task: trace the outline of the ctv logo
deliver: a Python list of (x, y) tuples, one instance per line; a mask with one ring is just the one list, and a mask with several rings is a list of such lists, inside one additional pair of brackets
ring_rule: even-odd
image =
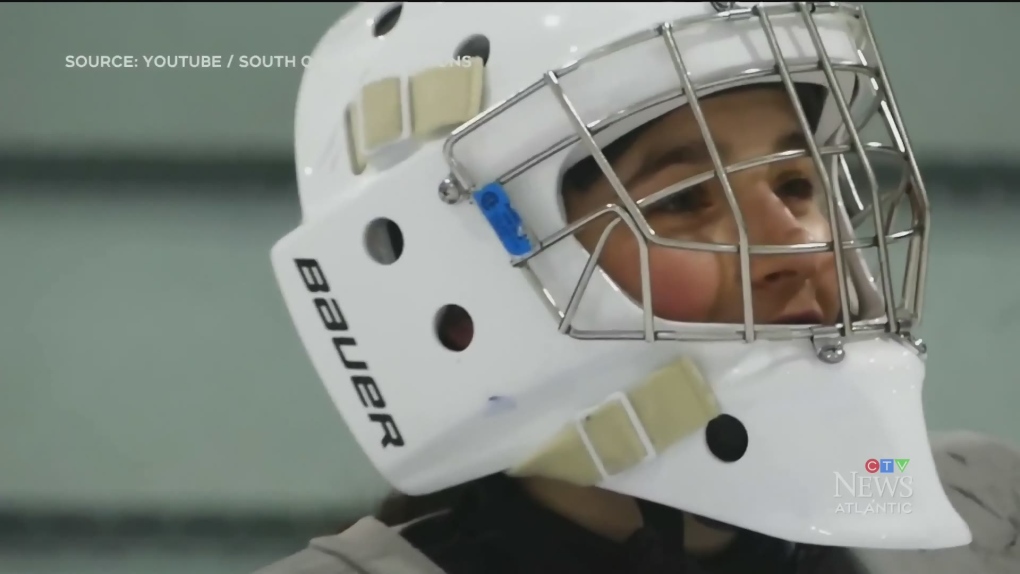
[(866, 471), (871, 474), (881, 473), (884, 474), (893, 474), (897, 468), (901, 474), (905, 471), (911, 459), (876, 459), (872, 458), (867, 460), (864, 466)]
[(850, 472), (848, 476), (835, 471), (835, 491), (834, 498), (841, 499), (837, 504), (835, 510), (836, 514), (909, 514), (913, 511), (911, 503), (904, 499), (910, 499), (913, 494), (912, 476), (906, 473), (910, 459), (880, 459), (870, 458), (864, 462), (864, 473), (856, 471)]

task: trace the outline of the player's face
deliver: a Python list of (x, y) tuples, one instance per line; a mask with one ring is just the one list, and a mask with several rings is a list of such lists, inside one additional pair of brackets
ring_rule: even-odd
[[(822, 207), (825, 197), (810, 157), (769, 164), (729, 175), (751, 245), (786, 245), (831, 240), (828, 216)], [(741, 323), (744, 319), (738, 254), (700, 252), (649, 245), (652, 304), (656, 315), (664, 319), (687, 322)], [(835, 323), (839, 312), (838, 286), (832, 252), (792, 255), (756, 255), (751, 258), (750, 277), (756, 323)], [(725, 165), (782, 151), (805, 148), (794, 109), (784, 89), (762, 88), (728, 93), (702, 100), (702, 110)], [(667, 115), (644, 131), (613, 166), (632, 196), (637, 200), (685, 179), (714, 169), (691, 108), (685, 106)], [(645, 216), (657, 235), (667, 238), (712, 243), (737, 244), (738, 227), (717, 179), (701, 185), (673, 195), (646, 209)], [(603, 270), (636, 301), (642, 301), (638, 241), (626, 225), (618, 224), (610, 233), (599, 262)], [(587, 190), (567, 191), (564, 198), (568, 219), (574, 221), (619, 199), (604, 177)], [(592, 252), (612, 217), (606, 216), (584, 227), (576, 236)]]

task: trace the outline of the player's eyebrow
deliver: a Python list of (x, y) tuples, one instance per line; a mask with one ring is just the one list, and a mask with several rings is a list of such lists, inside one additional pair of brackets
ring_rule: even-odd
[[(667, 166), (689, 164), (702, 164), (711, 162), (707, 147), (701, 139), (696, 142), (676, 142), (646, 155), (635, 170), (629, 174), (623, 181), (625, 185), (630, 186), (656, 174)], [(774, 153), (791, 150), (807, 149), (807, 139), (799, 129), (783, 134), (774, 141), (772, 148)], [(732, 146), (726, 143), (716, 143), (720, 156), (724, 158), (731, 155)]]

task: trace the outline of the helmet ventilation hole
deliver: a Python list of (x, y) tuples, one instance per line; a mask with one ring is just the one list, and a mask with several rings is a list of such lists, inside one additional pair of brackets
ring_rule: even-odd
[(404, 246), (404, 240), (402, 232), (396, 222), (386, 218), (377, 218), (369, 223), (365, 232), (365, 247), (368, 254), (373, 260), (382, 265), (389, 265), (394, 263), (401, 257)]
[(375, 19), (372, 32), (375, 37), (382, 37), (389, 33), (397, 24), (401, 16), (403, 3), (396, 3), (383, 10)]
[(438, 340), (446, 349), (456, 352), (461, 352), (468, 348), (473, 340), (474, 330), (473, 320), (470, 314), (461, 306), (454, 304), (449, 304), (440, 308), (436, 315), (434, 323), (435, 333)]
[(477, 57), (481, 59), (484, 65), (487, 64), (490, 54), (490, 43), (488, 38), (483, 35), (472, 35), (461, 42), (454, 53), (454, 58), (460, 60), (468, 58)]

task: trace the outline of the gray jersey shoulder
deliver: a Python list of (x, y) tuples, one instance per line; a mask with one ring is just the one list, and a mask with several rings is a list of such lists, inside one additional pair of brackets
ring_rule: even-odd
[(371, 517), (365, 517), (340, 534), (313, 539), (307, 548), (259, 570), (254, 574), (445, 574), (442, 570), (404, 539), (400, 533), (401, 527), (391, 528)]
[[(811, 571), (829, 574), (1020, 574), (1020, 451), (998, 440), (971, 431), (933, 434), (932, 445), (940, 477), (952, 503), (971, 528), (974, 542), (964, 547), (929, 551), (836, 549), (824, 553), (823, 559)], [(254, 574), (445, 574), (400, 535), (399, 528), (390, 528), (371, 518), (365, 518), (338, 535), (313, 539), (306, 549), (259, 570)]]

